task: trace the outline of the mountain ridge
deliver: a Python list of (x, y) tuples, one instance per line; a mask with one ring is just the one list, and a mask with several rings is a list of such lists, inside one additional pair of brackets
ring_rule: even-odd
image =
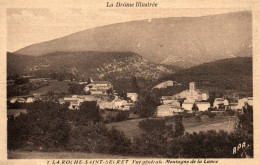
[(158, 94), (159, 93), (162, 95), (172, 95), (177, 93), (183, 90), (188, 88), (190, 82), (196, 82), (198, 88), (205, 89), (212, 92), (222, 93), (230, 91), (237, 92), (248, 92), (253, 94), (253, 80), (252, 57), (234, 57), (236, 58), (231, 58), (219, 60), (202, 64), (198, 66), (195, 66), (191, 68), (181, 70), (160, 79), (150, 87), (152, 90), (152, 87), (158, 84), (169, 80), (174, 81), (182, 85), (175, 86), (164, 89), (156, 89)]
[(156, 80), (161, 77), (174, 72), (181, 69), (176, 67), (153, 63), (145, 59), (139, 55), (135, 53), (129, 52), (57, 52), (35, 57), (20, 55), (9, 53), (7, 55), (7, 71), (8, 75), (13, 75), (17, 74), (22, 75), (28, 75), (36, 77), (48, 77), (56, 79), (62, 78), (63, 79), (72, 79), (79, 80), (83, 81), (88, 78), (92, 78), (94, 80), (107, 80), (117, 84), (117, 86), (128, 84), (128, 88), (130, 86), (131, 78), (136, 77), (145, 87), (145, 84)]
[(184, 67), (191, 67), (202, 63), (235, 56), (252, 56), (252, 13), (247, 11), (245, 12), (240, 12), (217, 15), (198, 17), (176, 17), (148, 19), (139, 21), (135, 21), (120, 23), (93, 28), (74, 33), (60, 38), (28, 46), (15, 52), (16, 54), (31, 55), (41, 55), (58, 51), (66, 51), (70, 52), (81, 51), (128, 52), (134, 52), (153, 62)]

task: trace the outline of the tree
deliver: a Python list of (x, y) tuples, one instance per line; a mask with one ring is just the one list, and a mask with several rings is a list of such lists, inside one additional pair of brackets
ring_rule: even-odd
[(136, 154), (146, 156), (166, 157), (166, 156), (168, 152), (168, 143), (170, 138), (173, 138), (174, 133), (172, 129), (172, 126), (166, 124), (166, 120), (160, 119), (147, 119), (140, 122), (139, 123), (139, 127), (143, 132), (138, 138), (134, 139), (133, 150)]
[[(64, 150), (67, 146), (68, 141), (69, 137), (70, 127), (65, 117), (65, 113), (68, 108), (61, 107), (58, 103), (50, 102), (37, 101), (28, 105), (28, 111), (26, 115), (21, 115), (14, 120), (13, 123), (8, 123), (8, 137), (10, 137), (8, 143), (10, 148), (20, 148), (32, 150)], [(16, 145), (17, 147), (13, 146)]]
[(253, 110), (252, 106), (250, 106), (247, 102), (244, 107), (243, 105), (243, 114), (239, 115), (238, 114), (239, 121), (237, 125), (237, 130), (244, 131), (249, 134), (253, 134)]
[(192, 109), (192, 111), (197, 112), (199, 110), (197, 105), (195, 104), (197, 103), (194, 103)]
[(148, 94), (144, 95), (146, 96), (141, 96), (141, 94), (138, 101), (135, 105), (131, 110), (131, 111), (140, 115), (140, 117), (146, 118), (149, 117), (153, 116), (157, 108), (157, 106), (159, 106), (161, 104), (159, 98), (154, 95)]
[(106, 92), (108, 92), (106, 93), (110, 95), (114, 93), (113, 92), (112, 88), (108, 89), (107, 90)]
[(95, 123), (100, 121), (101, 119), (99, 112), (99, 107), (97, 106), (97, 102), (93, 101), (89, 102), (84, 102), (80, 105), (79, 110), (80, 108), (81, 122), (83, 123), (90, 122)]
[(175, 123), (175, 136), (178, 137), (184, 135), (184, 131), (185, 131), (184, 127), (182, 123), (182, 116), (178, 115), (176, 115), (175, 117), (174, 115)]
[(139, 93), (140, 91), (140, 87), (138, 85), (136, 77), (134, 76), (132, 79), (132, 88), (133, 92)]

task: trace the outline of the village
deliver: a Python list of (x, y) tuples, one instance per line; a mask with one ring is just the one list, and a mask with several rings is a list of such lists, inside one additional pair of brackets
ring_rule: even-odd
[[(190, 82), (186, 90), (171, 96), (160, 96), (160, 105), (156, 109), (155, 113), (152, 117), (162, 118), (163, 117), (169, 117), (173, 116), (177, 114), (188, 113), (192, 113), (208, 111), (215, 112), (220, 111), (231, 110), (238, 111), (242, 110), (243, 106), (246, 104), (253, 106), (253, 97), (246, 97), (240, 98), (236, 94), (231, 100), (227, 97), (218, 98), (214, 98), (214, 102), (212, 103), (209, 102), (209, 91), (202, 89), (198, 89), (196, 86), (196, 82)], [(95, 101), (100, 110), (119, 111), (123, 111), (131, 113), (131, 109), (135, 106), (138, 101), (139, 94), (136, 92), (126, 93), (125, 96), (120, 95), (115, 91), (111, 82), (107, 81), (94, 81), (92, 80), (88, 82), (81, 81), (77, 83), (84, 86), (83, 92), (87, 94), (72, 94), (63, 96), (55, 100), (62, 105), (66, 103), (70, 110), (79, 110), (80, 106), (83, 102), (90, 102)], [(20, 115), (20, 113), (26, 113), (26, 109), (22, 108), (22, 109), (11, 108), (16, 104), (22, 104), (24, 105), (32, 103), (38, 100), (49, 100), (48, 96), (43, 96), (38, 93), (34, 93), (30, 95), (15, 96), (8, 98), (8, 117), (16, 117)], [(35, 78), (25, 77), (29, 78), (29, 82), (37, 83), (38, 82), (47, 82), (58, 81), (48, 78)], [(8, 81), (8, 86), (12, 86), (15, 81)], [(179, 86), (182, 84), (174, 82)], [(63, 81), (69, 81), (68, 79)], [(166, 83), (170, 83), (167, 80)]]

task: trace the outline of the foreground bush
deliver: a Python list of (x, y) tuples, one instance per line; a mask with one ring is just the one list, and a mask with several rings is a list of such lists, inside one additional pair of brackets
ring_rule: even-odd
[(70, 136), (69, 146), (67, 149), (71, 151), (90, 152), (104, 153), (113, 154), (127, 154), (131, 153), (131, 143), (129, 139), (125, 136), (125, 134), (113, 128), (110, 131), (104, 124), (96, 123), (98, 124), (87, 125), (89, 126), (81, 125), (76, 127), (71, 131)]
[(59, 103), (38, 101), (33, 103), (28, 106), (28, 113), (25, 115), (21, 115), (12, 121), (8, 121), (8, 149), (17, 149), (22, 148), (28, 150), (43, 150), (41, 151), (65, 150), (69, 137), (70, 127), (65, 117), (65, 113), (67, 109), (58, 104)]

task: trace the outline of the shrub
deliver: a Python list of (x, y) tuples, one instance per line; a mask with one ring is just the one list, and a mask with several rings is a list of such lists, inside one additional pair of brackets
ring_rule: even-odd
[(228, 116), (234, 116), (236, 112), (233, 110), (227, 109), (229, 110), (227, 110), (223, 113)]
[(208, 116), (209, 118), (213, 118), (217, 115), (216, 114), (209, 111), (205, 111), (204, 114)]
[(188, 118), (196, 116), (195, 115), (195, 113), (191, 113), (186, 112), (182, 113), (183, 118)]
[(128, 119), (129, 117), (129, 112), (120, 112), (116, 115), (116, 119), (114, 119), (118, 122), (124, 121)]
[(48, 102), (36, 101), (28, 106), (28, 113), (25, 115), (21, 115), (15, 119), (12, 123), (8, 122), (8, 145), (9, 149), (16, 149), (21, 148), (31, 150), (44, 150), (42, 151), (64, 150), (68, 142), (69, 136), (70, 126), (67, 121), (65, 117), (65, 113), (66, 109), (65, 109), (57, 103), (52, 102)]
[(196, 115), (195, 118), (196, 121), (201, 122), (202, 120), (200, 116), (198, 115)]

